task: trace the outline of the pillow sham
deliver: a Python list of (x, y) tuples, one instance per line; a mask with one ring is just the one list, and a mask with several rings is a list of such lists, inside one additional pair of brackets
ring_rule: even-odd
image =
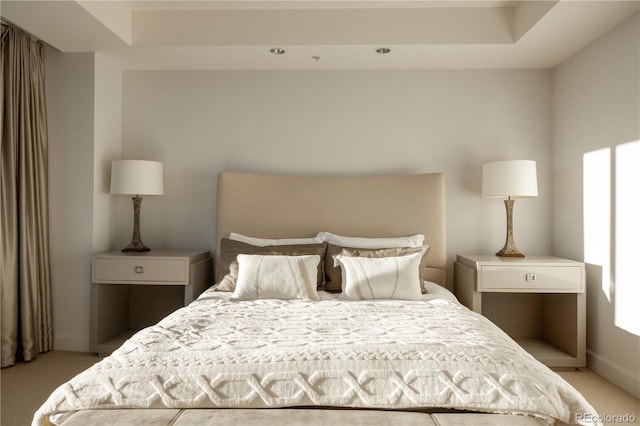
[(419, 248), (423, 246), (424, 242), (424, 234), (417, 234), (409, 236), (373, 238), (367, 237), (353, 237), (343, 236), (326, 232), (319, 232), (317, 235), (321, 240), (328, 243), (345, 247), (377, 249), (386, 248), (409, 247)]
[(237, 255), (242, 254), (275, 255), (285, 255), (289, 256), (306, 255), (316, 255), (320, 256), (320, 261), (317, 268), (317, 276), (316, 280), (317, 286), (322, 286), (324, 279), (324, 260), (327, 243), (313, 244), (270, 246), (257, 246), (224, 238), (222, 238), (220, 248), (220, 259), (218, 267), (219, 273), (219, 280), (215, 288), (218, 291), (234, 291), (238, 274), (238, 270)]
[(344, 276), (344, 287), (341, 298), (351, 300), (384, 299), (422, 300), (421, 284), (418, 270), (423, 251), (419, 252), (403, 256), (375, 258), (344, 256), (340, 254), (335, 257), (342, 268)]
[[(343, 290), (343, 285), (342, 270), (339, 264), (335, 261), (335, 257), (340, 254), (347, 256), (359, 257), (376, 258), (399, 256), (404, 256), (420, 252), (424, 252), (423, 253), (418, 272), (420, 281), (422, 282), (426, 264), (426, 254), (430, 247), (429, 245), (417, 248), (404, 247), (375, 249), (370, 249), (343, 247), (338, 245), (328, 244), (324, 264), (325, 283), (323, 289), (330, 292), (339, 292)], [(426, 289), (421, 284), (422, 292), (426, 293)]]
[(322, 239), (318, 237), (302, 238), (291, 238), (273, 239), (259, 238), (247, 236), (237, 233), (231, 232), (229, 238), (231, 240), (238, 241), (257, 246), (278, 246), (285, 245), (308, 244), (318, 244), (323, 243)]
[(237, 258), (238, 266), (238, 275), (235, 290), (230, 300), (280, 299), (285, 300), (295, 299), (310, 300), (315, 300), (319, 299), (316, 288), (317, 271), (320, 260), (320, 255), (285, 256), (279, 255), (253, 255), (239, 254)]

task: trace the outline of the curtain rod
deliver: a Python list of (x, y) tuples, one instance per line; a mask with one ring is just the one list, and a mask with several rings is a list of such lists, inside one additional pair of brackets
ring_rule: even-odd
[(7, 26), (12, 27), (12, 28), (21, 32), (28, 36), (32, 40), (37, 41), (42, 43), (46, 43), (45, 42), (22, 28), (11, 22), (7, 20), (3, 17), (0, 17), (0, 23)]

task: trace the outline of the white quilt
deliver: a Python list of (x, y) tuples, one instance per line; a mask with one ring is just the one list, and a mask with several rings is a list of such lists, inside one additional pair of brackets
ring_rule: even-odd
[(571, 425), (579, 412), (597, 414), (584, 398), (559, 376), (534, 359), (487, 319), (446, 298), (426, 294), (424, 301), (343, 301), (324, 297), (321, 301), (279, 300), (230, 301), (227, 294), (209, 290), (189, 306), (175, 312), (156, 325), (140, 331), (113, 354), (58, 388), (35, 414), (33, 425), (42, 425), (50, 414), (59, 421), (75, 410), (98, 408), (177, 408), (329, 406), (401, 409), (438, 407), (486, 412), (515, 413), (540, 417), (552, 424), (555, 418)]

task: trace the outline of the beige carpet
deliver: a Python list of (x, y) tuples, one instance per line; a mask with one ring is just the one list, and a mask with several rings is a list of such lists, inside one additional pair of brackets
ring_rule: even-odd
[[(20, 363), (14, 366), (0, 370), (1, 391), (0, 426), (25, 426), (30, 425), (33, 414), (55, 388), (99, 360), (95, 355), (73, 352), (53, 351), (42, 355), (30, 363)], [(599, 376), (588, 370), (579, 371), (562, 371), (558, 373), (579, 390), (600, 414), (605, 414), (611, 416), (628, 414), (636, 417), (636, 424), (640, 425), (640, 401)]]
[(1, 401), (0, 426), (23, 426), (30, 425), (34, 413), (44, 402), (53, 390), (80, 372), (101, 359), (94, 354), (72, 352), (52, 351), (41, 355), (30, 363), (20, 363), (0, 370), (1, 392), (0, 397)]
[[(625, 391), (594, 373), (588, 370), (582, 370), (578, 371), (559, 371), (558, 374), (580, 391), (602, 417), (628, 414), (636, 419), (630, 423), (636, 425), (640, 425), (640, 401)], [(628, 424), (628, 421), (619, 423), (605, 421), (605, 424)]]

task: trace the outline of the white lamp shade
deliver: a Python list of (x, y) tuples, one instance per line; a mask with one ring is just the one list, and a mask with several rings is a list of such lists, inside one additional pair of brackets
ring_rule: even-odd
[(537, 186), (537, 181), (536, 162), (531, 160), (514, 160), (512, 161), (500, 161), (487, 163), (483, 165), (482, 185), (482, 191), (481, 196), (485, 198), (504, 198), (537, 197), (538, 193)]
[(110, 192), (113, 194), (148, 195), (163, 195), (163, 164), (159, 162), (142, 160), (118, 160), (112, 162), (111, 175), (111, 183)]

